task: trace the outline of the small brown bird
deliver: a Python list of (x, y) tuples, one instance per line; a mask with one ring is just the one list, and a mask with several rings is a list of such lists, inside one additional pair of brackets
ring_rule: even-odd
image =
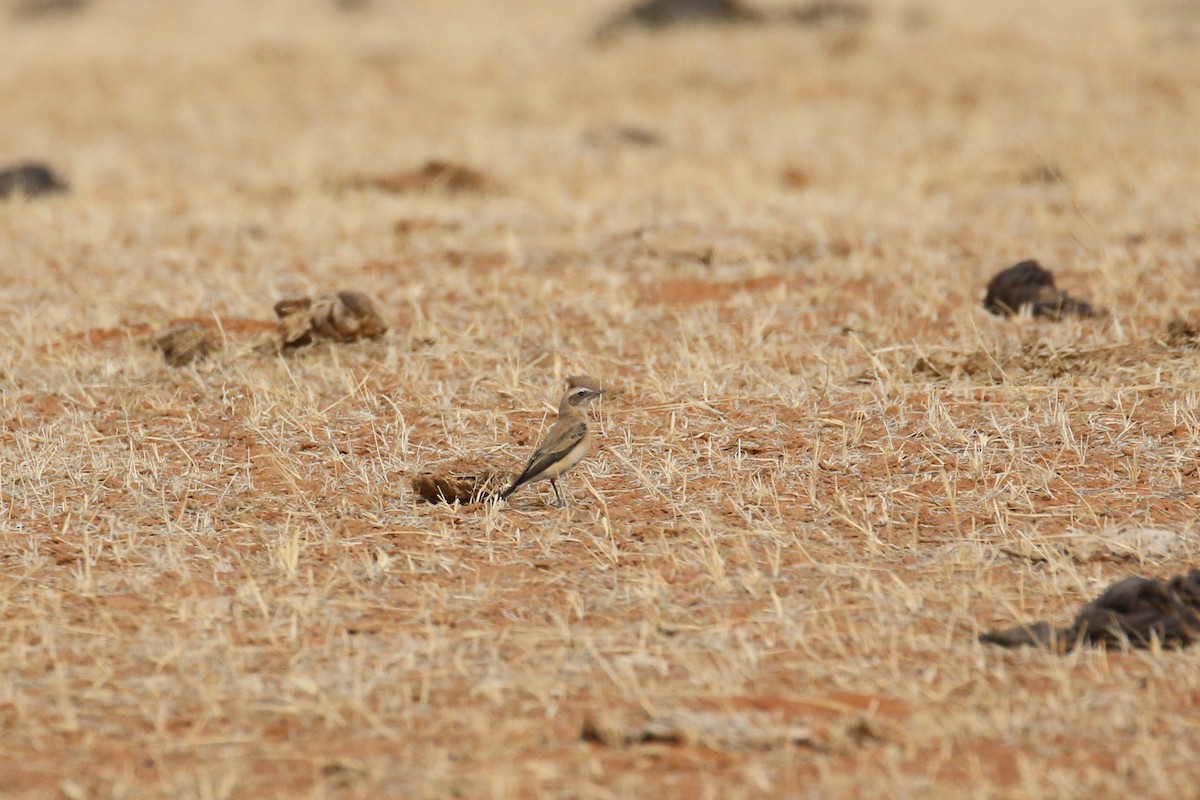
[(559, 507), (566, 506), (555, 480), (584, 459), (590, 449), (591, 437), (582, 408), (601, 395), (603, 391), (583, 386), (578, 386), (568, 390), (562, 398), (558, 411), (557, 420), (541, 444), (532, 455), (523, 471), (501, 495), (500, 499), (506, 499), (526, 484), (548, 479), (555, 492)]

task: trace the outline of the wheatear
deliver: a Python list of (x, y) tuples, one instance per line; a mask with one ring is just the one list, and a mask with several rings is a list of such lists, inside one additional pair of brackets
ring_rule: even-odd
[(568, 390), (562, 398), (555, 423), (529, 460), (523, 471), (501, 495), (499, 499), (506, 499), (523, 486), (542, 480), (549, 480), (555, 492), (559, 507), (565, 506), (557, 484), (556, 479), (580, 462), (587, 455), (591, 442), (591, 437), (582, 408), (588, 403), (601, 395), (603, 391), (585, 386), (578, 386)]

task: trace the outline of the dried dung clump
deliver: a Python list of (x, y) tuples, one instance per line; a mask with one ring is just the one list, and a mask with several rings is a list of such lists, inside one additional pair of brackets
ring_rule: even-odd
[(734, 0), (645, 0), (612, 17), (597, 28), (594, 38), (602, 40), (611, 38), (632, 29), (659, 30), (686, 24), (724, 24), (758, 22), (762, 20), (762, 14)]
[(509, 473), (490, 470), (480, 470), (474, 474), (458, 473), (437, 473), (430, 471), (423, 472), (413, 477), (411, 481), (413, 490), (421, 499), (431, 503), (456, 503), (465, 504), (486, 501), (501, 492), (507, 487), (510, 477)]
[(344, 291), (308, 297), (285, 299), (275, 304), (274, 309), (279, 321), (279, 328), (283, 349), (289, 349), (307, 346), (319, 340), (346, 343), (383, 337), (388, 328), (370, 298), (361, 292)]
[(870, 8), (864, 3), (841, 0), (817, 0), (783, 12), (782, 19), (799, 25), (817, 27), (827, 25), (854, 25), (866, 22), (870, 16)]
[(499, 190), (501, 184), (473, 167), (442, 160), (430, 160), (418, 169), (373, 176), (358, 176), (344, 182), (343, 187), (353, 189), (369, 189), (391, 193), (481, 193)]
[(155, 336), (153, 340), (153, 347), (161, 352), (167, 364), (173, 367), (181, 367), (204, 360), (210, 355), (222, 348), (222, 336), (215, 330), (194, 322), (188, 322), (173, 325)]
[(68, 191), (68, 184), (56, 174), (46, 165), (34, 162), (28, 162), (0, 170), (0, 199), (19, 193), (32, 197)]
[(870, 6), (853, 0), (817, 0), (784, 10), (763, 12), (734, 0), (647, 0), (636, 4), (605, 21), (596, 30), (594, 36), (596, 40), (607, 40), (633, 29), (657, 31), (688, 24), (733, 24), (779, 22), (807, 27), (822, 27), (831, 25), (852, 26), (866, 22), (870, 16)]
[(1021, 309), (1028, 307), (1032, 316), (1058, 319), (1068, 316), (1091, 317), (1097, 313), (1089, 303), (1072, 298), (1066, 292), (1056, 288), (1052, 273), (1043, 267), (1035, 260), (1025, 260), (996, 274), (988, 285), (983, 305), (992, 314), (1008, 317), (1020, 313)]
[(1197, 347), (1197, 340), (1200, 334), (1195, 325), (1184, 319), (1176, 318), (1168, 322), (1167, 329), (1167, 344), (1171, 347), (1181, 349), (1190, 349)]
[(12, 12), (13, 16), (20, 19), (34, 19), (49, 15), (64, 14), (81, 11), (87, 7), (89, 0), (19, 0), (13, 4)]
[(1127, 578), (1112, 585), (1098, 598), (1085, 606), (1070, 627), (1055, 629), (1047, 622), (984, 633), (979, 641), (1004, 647), (1033, 646), (1066, 652), (1083, 643), (1149, 648), (1154, 640), (1169, 648), (1182, 648), (1200, 639), (1200, 569), (1193, 569), (1185, 576), (1176, 576), (1166, 582), (1138, 577)]

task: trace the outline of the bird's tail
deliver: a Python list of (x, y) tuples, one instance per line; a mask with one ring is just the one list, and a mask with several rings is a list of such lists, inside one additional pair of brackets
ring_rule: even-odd
[(507, 500), (516, 490), (520, 488), (521, 484), (519, 482), (513, 484), (499, 494), (499, 499), (503, 500)]

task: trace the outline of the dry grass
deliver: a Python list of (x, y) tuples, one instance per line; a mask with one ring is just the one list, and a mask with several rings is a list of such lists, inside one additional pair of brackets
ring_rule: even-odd
[[(0, 794), (9, 797), (647, 797), (1191, 796), (1200, 776), (1200, 652), (1003, 652), (978, 645), (978, 631), (1045, 617), (1064, 623), (1106, 583), (1133, 573), (1164, 576), (1197, 564), (1198, 353), (1166, 334), (1197, 298), (1200, 22), (1191, 4), (1125, 0), (879, 2), (863, 27), (695, 29), (593, 45), (588, 35), (615, 2), (372, 2), (350, 13), (317, 0), (172, 4), (108, 0), (46, 17), (0, 14), (1, 158), (47, 160), (69, 178), (71, 195), (0, 204), (0, 731)], [(415, 503), (409, 477), (449, 463), (515, 469), (528, 456), (569, 373), (597, 374), (625, 391), (597, 409), (597, 452), (570, 476), (571, 508), (548, 508), (545, 486), (498, 508)], [(382, 340), (276, 357), (253, 348), (278, 298), (347, 289), (377, 297), (391, 330)], [(1029, 256), (1053, 269), (1061, 287), (1114, 312), (1103, 320), (995, 320), (978, 307), (992, 272)], [(401, 175), (434, 160), (469, 165), (503, 192), (391, 192), (337, 189), (355, 175)], [(170, 369), (148, 340), (177, 318), (212, 319), (227, 344), (196, 366)], [(1078, 550), (1076, 537), (1134, 524), (1181, 534), (1169, 553)]]

